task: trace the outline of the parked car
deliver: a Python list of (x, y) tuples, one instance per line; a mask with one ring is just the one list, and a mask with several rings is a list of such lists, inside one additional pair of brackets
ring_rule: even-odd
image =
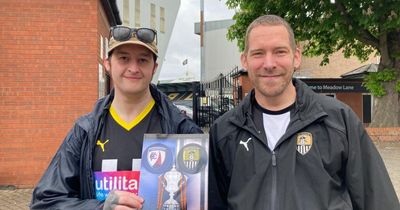
[(176, 104), (175, 104), (181, 112), (182, 113), (189, 117), (189, 118), (193, 119), (193, 109), (190, 107), (184, 105)]

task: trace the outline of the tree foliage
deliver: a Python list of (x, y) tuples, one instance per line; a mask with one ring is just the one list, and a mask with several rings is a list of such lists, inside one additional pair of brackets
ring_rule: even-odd
[(384, 69), (382, 71), (367, 75), (365, 78), (364, 82), (364, 86), (371, 92), (375, 93), (375, 96), (380, 97), (386, 95), (387, 93), (383, 85), (384, 82), (387, 82), (396, 80), (397, 74), (395, 70), (393, 69)]
[(290, 23), (294, 31), (297, 40), (306, 43), (303, 47), (303, 54), (307, 56), (323, 56), (322, 65), (329, 63), (329, 56), (335, 52), (341, 50), (345, 57), (356, 56), (362, 61), (366, 61), (371, 54), (375, 53), (380, 56), (378, 72), (369, 74), (364, 81), (364, 86), (376, 97), (375, 101), (373, 122), (371, 125), (379, 127), (390, 126), (400, 126), (400, 0), (291, 0), (227, 0), (227, 7), (237, 10), (233, 18), (237, 22), (229, 28), (227, 37), (231, 40), (237, 39), (239, 48), (244, 50), (244, 38), (247, 27), (253, 20), (262, 15), (269, 14), (274, 14), (282, 17)]
[(235, 8), (237, 12), (234, 16), (236, 23), (228, 30), (228, 38), (232, 40), (237, 38), (240, 49), (244, 50), (244, 37), (246, 29), (250, 22), (259, 16), (265, 14), (274, 14), (283, 17), (292, 25), (297, 41), (305, 41), (308, 43), (304, 47), (304, 54), (308, 56), (323, 55), (322, 65), (329, 62), (328, 56), (343, 48), (344, 57), (356, 56), (363, 61), (367, 60), (369, 55), (374, 52), (380, 53), (380, 37), (392, 32), (398, 35), (400, 34), (400, 1), (396, 0), (356, 0), (337, 0), (334, 4), (327, 0), (295, 0), (291, 1), (281, 0), (228, 0), (227, 4), (230, 9)]

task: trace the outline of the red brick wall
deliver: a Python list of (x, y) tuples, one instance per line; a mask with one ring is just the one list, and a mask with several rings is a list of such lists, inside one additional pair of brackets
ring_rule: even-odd
[(0, 12), (0, 22), (2, 27), (0, 37), (0, 97), (0, 185), (15, 185), (19, 187), (26, 187), (33, 186), (41, 176), (58, 147), (77, 118), (91, 109), (98, 95), (98, 60), (96, 59), (98, 42), (98, 0), (44, 0), (40, 1), (20, 0), (12, 1), (1, 1)]
[(242, 86), (242, 91), (243, 93), (242, 92), (243, 99), (253, 88), (253, 87), (248, 76), (249, 75), (241, 75), (239, 78), (241, 86)]
[(367, 128), (367, 131), (371, 138), (375, 141), (400, 141), (400, 127), (394, 127), (392, 128)]

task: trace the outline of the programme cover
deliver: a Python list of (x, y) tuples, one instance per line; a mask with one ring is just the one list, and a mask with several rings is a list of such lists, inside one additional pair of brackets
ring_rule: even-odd
[(208, 188), (208, 174), (209, 140), (207, 134), (145, 134), (144, 136), (140, 176), (139, 193), (145, 200), (143, 210), (159, 210), (163, 209), (180, 210), (207, 210)]

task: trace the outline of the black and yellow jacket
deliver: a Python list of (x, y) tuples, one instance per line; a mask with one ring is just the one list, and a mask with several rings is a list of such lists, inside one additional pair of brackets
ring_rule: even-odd
[[(113, 91), (110, 95), (98, 100), (92, 112), (78, 119), (73, 127), (69, 132), (53, 158), (49, 166), (34, 190), (30, 209), (75, 210), (92, 210), (101, 208), (102, 202), (95, 199), (95, 190), (92, 163), (93, 151), (104, 123), (104, 117), (109, 111), (113, 97)], [(156, 103), (155, 105), (161, 117), (161, 125), (163, 133), (169, 134), (186, 133), (202, 133), (201, 129), (192, 121), (188, 118), (182, 115), (178, 109), (170, 102), (164, 94), (157, 90), (154, 85), (150, 85), (150, 91)]]
[(399, 202), (383, 162), (378, 152), (363, 126), (353, 111), (346, 105), (330, 97), (323, 96), (315, 93), (301, 81), (293, 79), (297, 94), (294, 109), (291, 113), (291, 119), (285, 134), (281, 137), (273, 152), (269, 149), (266, 137), (261, 131), (257, 130), (252, 117), (252, 95), (254, 91), (246, 97), (239, 107), (227, 113), (217, 120), (211, 129), (209, 181), (209, 210), (248, 210), (339, 210), (362, 209), (376, 210), (380, 209), (391, 210), (400, 210)]

